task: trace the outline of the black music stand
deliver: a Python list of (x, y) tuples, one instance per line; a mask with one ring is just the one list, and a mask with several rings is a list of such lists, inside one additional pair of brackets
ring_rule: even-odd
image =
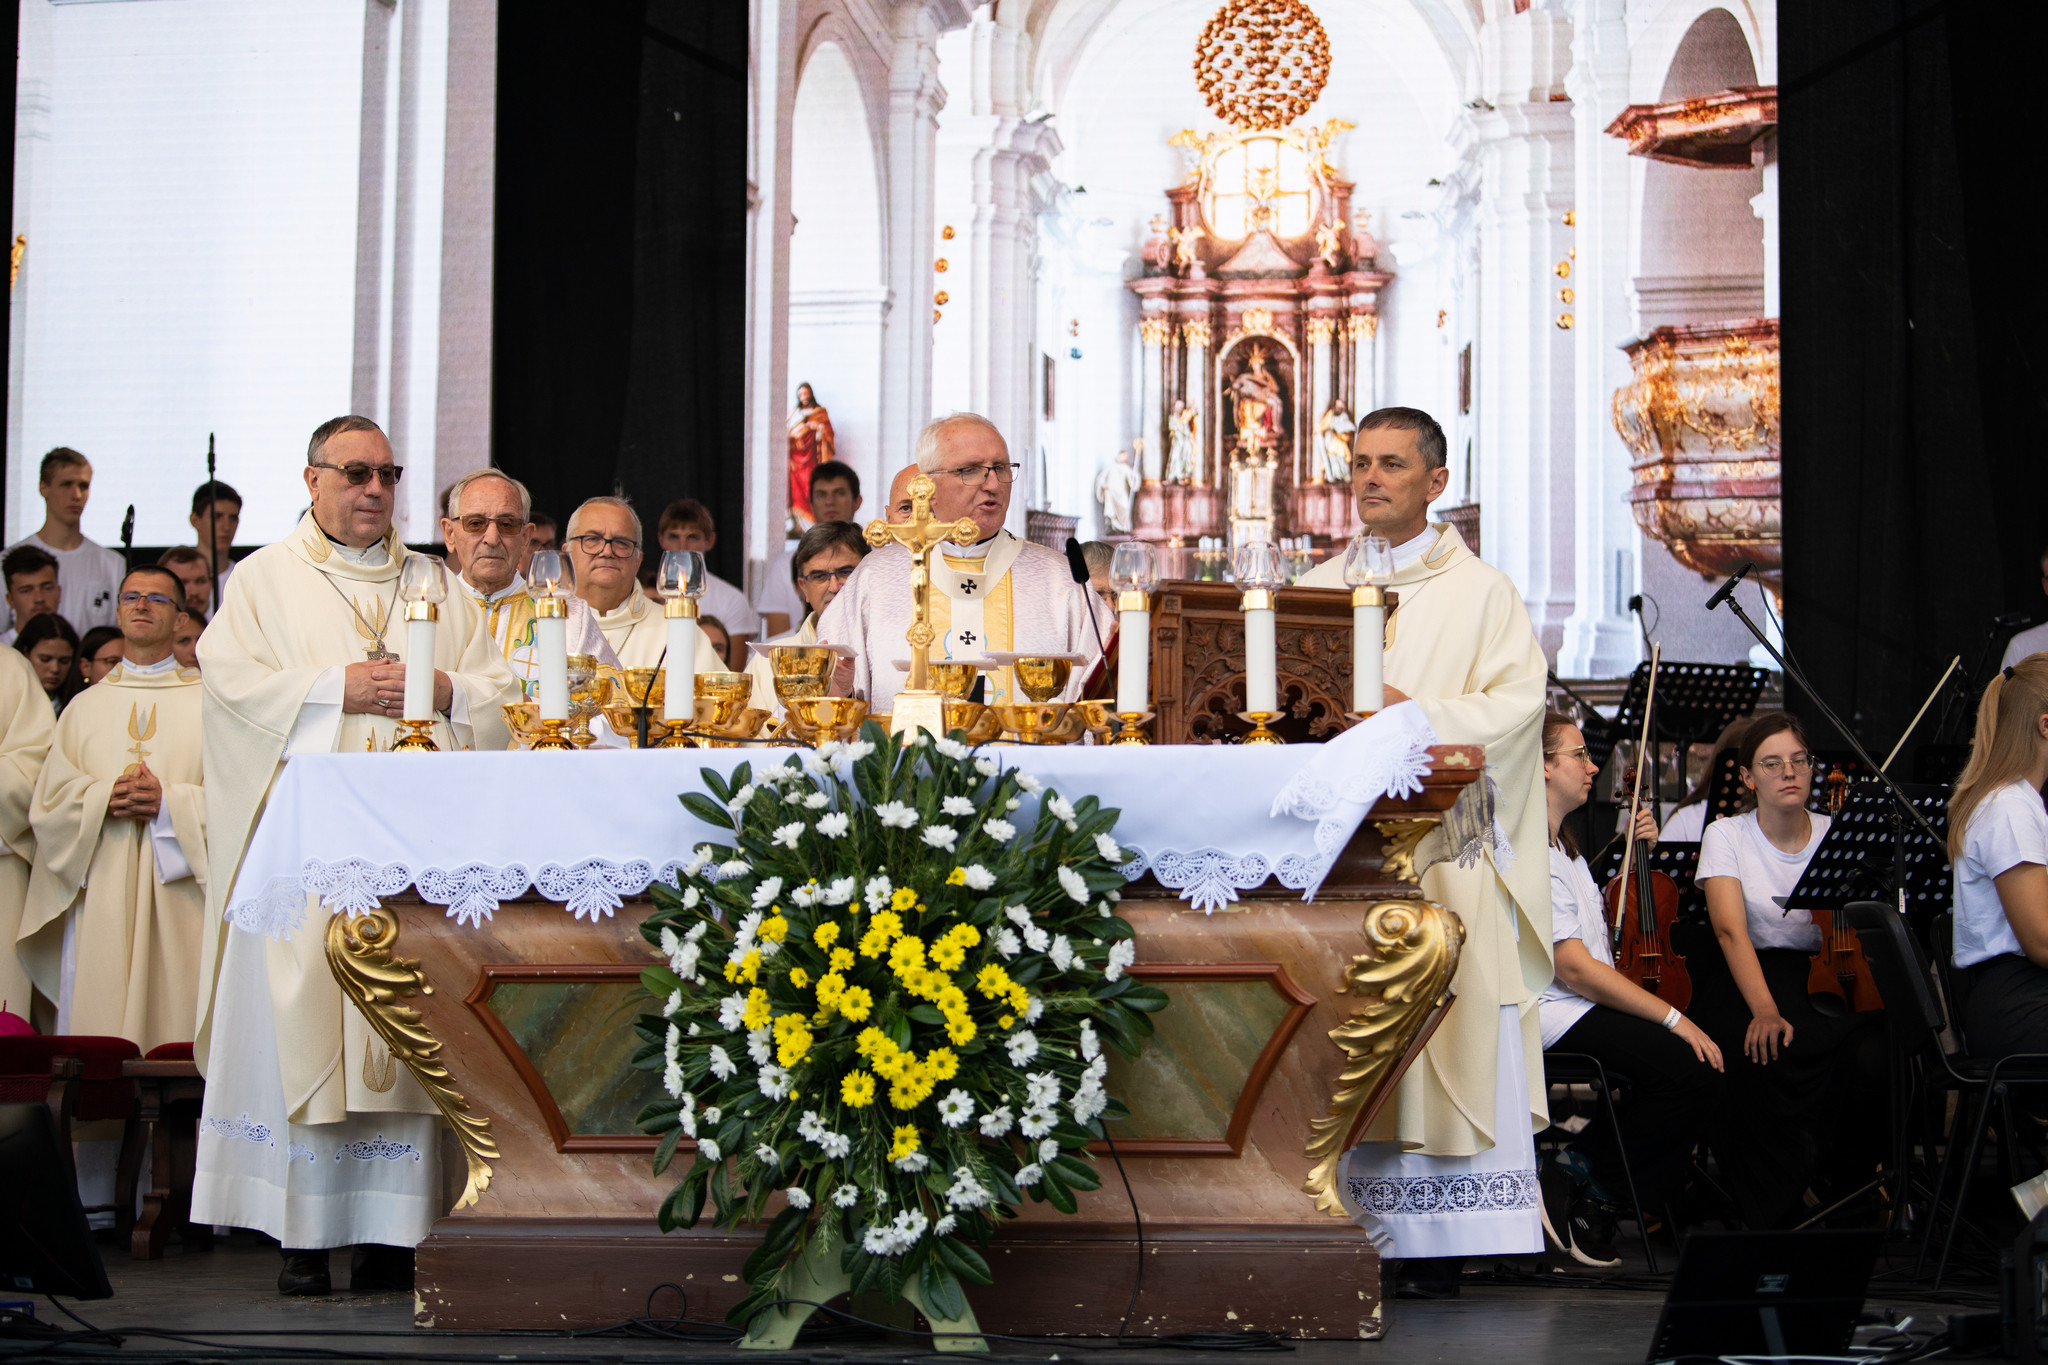
[[(1753, 713), (1767, 676), (1765, 671), (1750, 666), (1667, 661), (1660, 664), (1651, 733), (1650, 767), (1654, 794), (1657, 773), (1661, 772), (1661, 746), (1666, 743), (1712, 743), (1733, 721)], [(1650, 663), (1640, 663), (1631, 675), (1614, 721), (1628, 734), (1639, 734), (1649, 689)], [(1662, 819), (1663, 802), (1655, 797), (1653, 807)]]
[[(1646, 864), (1650, 871), (1662, 872), (1672, 877), (1680, 892), (1678, 919), (1683, 920), (1706, 916), (1704, 896), (1695, 879), (1700, 847), (1698, 842), (1669, 842), (1660, 840), (1652, 848)], [(1593, 868), (1596, 886), (1604, 888), (1620, 871), (1624, 847), (1622, 839), (1616, 839), (1602, 852)]]

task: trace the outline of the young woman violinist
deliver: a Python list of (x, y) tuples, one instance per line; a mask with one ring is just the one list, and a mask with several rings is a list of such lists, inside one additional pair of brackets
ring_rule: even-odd
[(1882, 1136), (1885, 1077), (1881, 1012), (1829, 1016), (1816, 1010), (1808, 993), (1810, 955), (1821, 948), (1821, 932), (1805, 909), (1787, 910), (1776, 902), (1794, 889), (1829, 826), (1829, 817), (1808, 812), (1814, 764), (1805, 734), (1794, 717), (1779, 711), (1756, 716), (1739, 746), (1739, 772), (1752, 808), (1706, 826), (1696, 873), (1725, 965), (1689, 959), (1695, 987), (1692, 1011), (1728, 1059), (1727, 1101), (1710, 1137), (1720, 1166), (1748, 1226), (1767, 1229), (1798, 1221), (1808, 1188), (1840, 1175), (1852, 1188), (1874, 1169)]
[[(1597, 1116), (1560, 1160), (1545, 1163), (1540, 1173), (1545, 1231), (1558, 1247), (1586, 1265), (1604, 1266), (1618, 1263), (1613, 1246), (1617, 1206), (1627, 1193), (1620, 1153), (1625, 1147), (1644, 1208), (1662, 1208), (1674, 1191), (1721, 1091), (1722, 1052), (1695, 1023), (1613, 967), (1613, 942), (1591, 872), (1561, 822), (1588, 799), (1596, 772), (1579, 729), (1564, 717), (1551, 712), (1544, 725), (1545, 783), (1549, 822), (1555, 979), (1538, 1001), (1544, 1049), (1587, 1054), (1630, 1079), (1630, 1094), (1616, 1134)], [(1654, 841), (1657, 832), (1651, 811), (1640, 810), (1634, 836)]]
[(1954, 789), (1950, 805), (1949, 850), (1954, 872), (1954, 963), (1969, 974), (1961, 1020), (1972, 1052), (1991, 1057), (2048, 1051), (2048, 811), (2041, 792), (2048, 779), (2048, 653), (2035, 653), (2008, 667), (1988, 684), (1980, 702), (1971, 756)]

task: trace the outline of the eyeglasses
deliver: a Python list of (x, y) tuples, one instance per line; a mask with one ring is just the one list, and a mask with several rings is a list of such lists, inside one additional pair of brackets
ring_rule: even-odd
[(800, 580), (807, 585), (821, 587), (829, 583), (845, 584), (858, 565), (829, 570), (808, 571), (800, 575)]
[(1759, 760), (1755, 767), (1766, 776), (1775, 777), (1789, 770), (1793, 772), (1805, 772), (1812, 768), (1813, 762), (1811, 755), (1806, 753), (1798, 753), (1786, 758), (1772, 756)]
[(971, 488), (980, 486), (986, 478), (993, 477), (999, 485), (1007, 485), (1012, 482), (1019, 464), (1012, 462), (981, 465), (972, 465), (940, 472), (956, 479), (964, 486)]
[(1590, 761), (1589, 751), (1587, 746), (1582, 745), (1574, 748), (1548, 752), (1543, 756), (1547, 759), (1561, 758), (1566, 759), (1574, 759), (1584, 762)]
[(403, 468), (397, 465), (374, 466), (363, 463), (352, 463), (345, 466), (316, 461), (311, 463), (311, 467), (333, 470), (342, 473), (351, 486), (364, 486), (374, 476), (378, 477), (384, 487), (395, 488), (402, 477)]
[(518, 537), (527, 524), (523, 519), (510, 515), (492, 518), (476, 514), (454, 518), (455, 524), (468, 535), (480, 536), (490, 527), (495, 526), (503, 538), (510, 539)]
[(607, 537), (596, 533), (587, 533), (570, 538), (570, 543), (576, 545), (586, 554), (593, 557), (608, 555), (621, 558), (629, 557), (640, 549), (640, 541), (628, 538)]
[(144, 594), (135, 592), (125, 592), (120, 594), (117, 600), (121, 606), (133, 606), (139, 603), (146, 602), (153, 606), (163, 607), (167, 608), (176, 605), (170, 597), (159, 593)]

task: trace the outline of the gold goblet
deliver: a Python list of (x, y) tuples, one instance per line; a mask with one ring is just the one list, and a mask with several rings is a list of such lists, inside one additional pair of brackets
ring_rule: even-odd
[(1111, 732), (1116, 728), (1117, 716), (1114, 702), (1109, 700), (1085, 700), (1075, 704), (1080, 711), (1086, 731), (1093, 736), (1098, 744), (1108, 742)]
[(788, 730), (792, 735), (813, 746), (828, 740), (848, 741), (857, 734), (863, 721), (868, 718), (867, 703), (862, 700), (832, 697), (794, 698), (787, 703)]
[(564, 733), (568, 722), (559, 720), (539, 720), (539, 703), (530, 701), (503, 704), (502, 710), (517, 747), (533, 750), (565, 750), (574, 747)]
[[(624, 738), (631, 747), (639, 747), (638, 737), (639, 709), (629, 703), (614, 701), (603, 706), (603, 713), (614, 732)], [(658, 715), (659, 707), (648, 718), (648, 747), (658, 746), (667, 738), (670, 728)]]
[(948, 733), (962, 732), (964, 742), (971, 746), (983, 745), (997, 738), (1003, 731), (1001, 709), (974, 702), (947, 699), (944, 703), (944, 723)]
[(828, 646), (778, 645), (769, 650), (774, 692), (786, 707), (792, 700), (822, 698), (827, 695), (839, 652)]
[[(743, 672), (712, 672), (695, 674), (695, 697), (694, 730), (716, 736), (727, 736), (735, 733), (735, 726), (747, 712), (747, 703), (751, 699), (752, 676)], [(717, 739), (702, 740), (711, 747), (731, 747)]]
[(980, 667), (978, 663), (947, 661), (936, 661), (929, 664), (932, 686), (942, 697), (958, 700), (965, 700), (971, 692)]
[(1064, 744), (1078, 737), (1083, 729), (1079, 711), (1072, 706), (1064, 703), (1007, 704), (996, 709), (1001, 713), (1002, 726), (1021, 742), (1029, 744)]
[(1036, 703), (1050, 703), (1064, 691), (1070, 678), (1073, 665), (1070, 660), (1063, 658), (1026, 657), (1016, 660), (1013, 669), (1018, 688), (1029, 701)]
[(591, 722), (601, 711), (610, 694), (611, 680), (601, 668), (594, 656), (578, 654), (567, 657), (567, 677), (570, 695), (572, 728), (570, 738), (573, 745), (580, 749), (589, 747), (595, 740), (589, 728)]

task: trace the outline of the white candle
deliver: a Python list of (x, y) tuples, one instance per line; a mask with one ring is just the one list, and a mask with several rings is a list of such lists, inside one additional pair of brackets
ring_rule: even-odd
[(1354, 629), (1353, 652), (1354, 695), (1353, 710), (1361, 715), (1376, 712), (1384, 707), (1384, 632), (1385, 610), (1383, 602), (1359, 603), (1358, 598), (1365, 590), (1354, 592)]
[(1149, 681), (1150, 611), (1145, 609), (1126, 609), (1119, 612), (1119, 657), (1116, 690), (1116, 709), (1120, 714), (1143, 714), (1147, 709)]
[(667, 723), (691, 723), (694, 718), (694, 663), (700, 628), (696, 617), (671, 614), (666, 617), (666, 657), (664, 683), (663, 720)]
[(406, 650), (404, 662), (403, 720), (432, 722), (434, 716), (435, 667), (434, 660), (436, 621), (431, 617), (409, 617), (406, 622)]
[(566, 615), (538, 615), (534, 621), (539, 689), (539, 719), (567, 721), (570, 703), (567, 678)]
[(1275, 609), (1268, 607), (1247, 608), (1244, 612), (1247, 711), (1269, 713), (1277, 712), (1277, 626)]

